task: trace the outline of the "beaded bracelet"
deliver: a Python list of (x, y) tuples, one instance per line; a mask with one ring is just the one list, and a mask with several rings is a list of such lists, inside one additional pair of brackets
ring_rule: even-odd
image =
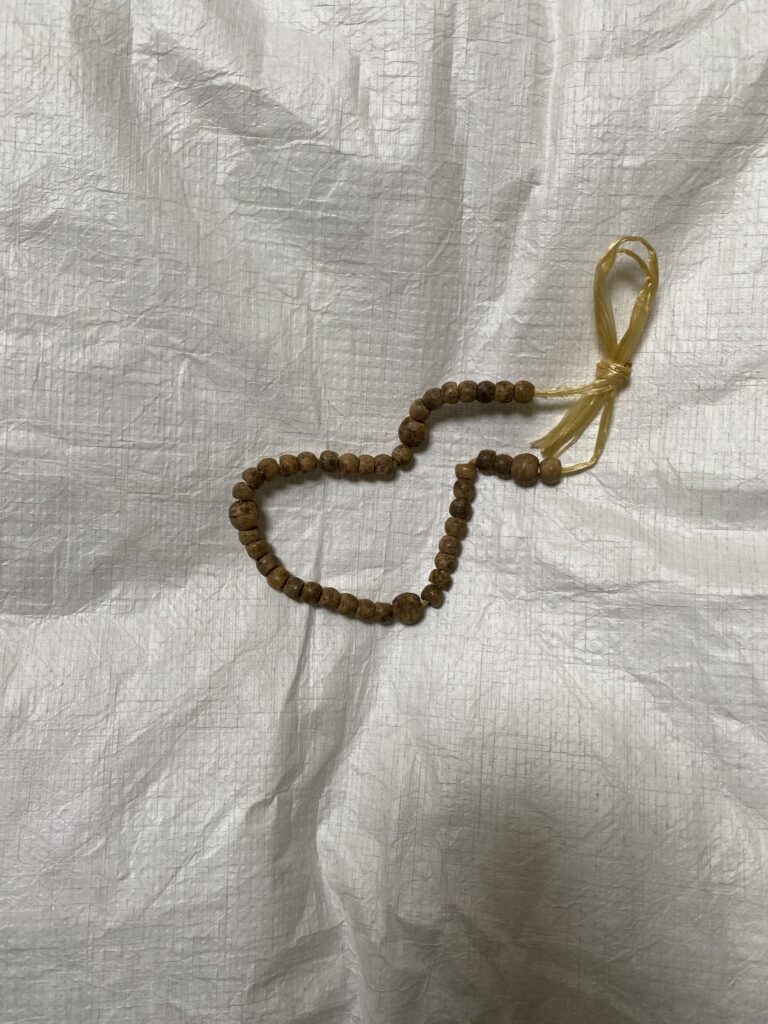
[[(451, 381), (429, 389), (412, 403), (398, 430), (400, 444), (389, 454), (340, 454), (326, 449), (319, 457), (310, 452), (264, 459), (242, 473), (243, 481), (234, 485), (229, 517), (245, 550), (272, 588), (296, 600), (366, 622), (415, 624), (421, 620), (427, 607), (440, 608), (450, 587), (472, 513), (477, 473), (491, 474), (526, 488), (538, 482), (554, 486), (563, 477), (593, 467), (604, 450), (610, 428), (616, 392), (629, 381), (632, 356), (649, 315), (659, 282), (658, 260), (654, 249), (641, 236), (624, 236), (613, 243), (597, 264), (594, 279), (594, 303), (597, 332), (603, 352), (593, 381), (581, 386), (538, 389), (528, 381)], [(430, 414), (444, 406), (474, 402), (485, 404), (531, 403), (534, 399), (559, 399), (578, 398), (554, 429), (531, 444), (542, 452), (542, 460), (527, 452), (514, 456), (485, 449), (473, 458), (456, 465), (452, 500), (428, 583), (420, 593), (401, 592), (390, 603), (358, 597), (290, 574), (282, 565), (263, 534), (255, 492), (277, 478), (320, 471), (348, 478), (390, 478), (414, 460), (414, 453), (428, 441)], [(634, 304), (627, 330), (618, 341), (607, 279), (620, 253), (634, 259), (646, 277)], [(588, 460), (563, 467), (560, 457), (600, 415), (594, 451)], [(647, 250), (644, 257), (625, 246), (636, 242)]]

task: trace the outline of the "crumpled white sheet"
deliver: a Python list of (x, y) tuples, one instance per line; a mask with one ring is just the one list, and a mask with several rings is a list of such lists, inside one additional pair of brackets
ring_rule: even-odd
[[(766, 182), (768, 18), (763, 4), (433, 0), (429, 2), (10, 0), (2, 17), (3, 457), (2, 716), (0, 720), (0, 1019), (9, 1024), (251, 1022), (278, 1024), (765, 1024), (768, 990), (768, 696), (766, 692)], [(531, 493), (483, 478), (456, 582), (443, 609), (413, 629), (372, 627), (294, 605), (266, 588), (227, 524), (228, 491), (242, 468), (267, 454), (326, 448), (388, 451), (411, 397), (444, 379), (527, 377), (544, 386), (590, 380), (597, 354), (590, 301), (593, 264), (615, 236), (642, 232), (659, 248), (662, 287), (605, 455), (594, 472)], [(294, 572), (377, 598), (422, 586), (436, 548), (455, 462), (487, 447), (518, 451), (557, 418), (551, 410), (444, 415), (416, 469), (387, 485), (320, 480), (277, 490), (265, 505), (274, 547)], [(630, 273), (617, 292), (625, 313), (637, 282)]]

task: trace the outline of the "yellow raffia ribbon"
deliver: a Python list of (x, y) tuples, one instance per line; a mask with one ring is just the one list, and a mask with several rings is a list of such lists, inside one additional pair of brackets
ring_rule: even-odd
[[(597, 364), (595, 379), (586, 385), (536, 390), (536, 397), (547, 399), (578, 397), (578, 401), (568, 410), (558, 424), (544, 436), (533, 442), (532, 446), (540, 449), (544, 457), (558, 457), (574, 443), (599, 414), (600, 420), (593, 455), (589, 460), (563, 467), (563, 474), (573, 474), (595, 466), (603, 451), (609, 434), (616, 394), (629, 380), (632, 366), (631, 360), (651, 310), (659, 282), (658, 258), (653, 247), (641, 236), (622, 236), (610, 246), (597, 264), (594, 279), (594, 301), (596, 325), (603, 356)], [(643, 269), (645, 281), (634, 303), (629, 324), (622, 338), (618, 341), (613, 308), (610, 300), (608, 279), (617, 257), (622, 254), (631, 257)], [(640, 243), (648, 253), (646, 258), (624, 246), (628, 243)]]

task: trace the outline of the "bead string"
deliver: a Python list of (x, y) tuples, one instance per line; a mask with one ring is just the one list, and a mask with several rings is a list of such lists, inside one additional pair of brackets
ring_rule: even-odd
[[(632, 356), (649, 314), (658, 284), (658, 260), (652, 246), (638, 236), (626, 236), (613, 243), (598, 264), (595, 274), (594, 294), (597, 328), (604, 354), (598, 364), (595, 379), (586, 385), (538, 390), (528, 381), (452, 381), (428, 390), (410, 404), (409, 415), (399, 424), (399, 443), (390, 454), (372, 455), (323, 451), (319, 457), (309, 452), (264, 459), (242, 472), (243, 480), (233, 486), (234, 503), (229, 508), (230, 523), (239, 531), (239, 539), (271, 587), (298, 601), (321, 607), (365, 622), (414, 624), (422, 619), (426, 609), (441, 607), (450, 588), (472, 511), (477, 473), (490, 474), (528, 488), (539, 481), (555, 486), (564, 474), (573, 474), (594, 465), (601, 455), (607, 439), (617, 390), (629, 380)], [(485, 449), (474, 458), (456, 465), (452, 500), (429, 581), (420, 593), (402, 592), (390, 602), (372, 601), (292, 575), (281, 563), (260, 528), (260, 509), (255, 499), (258, 489), (278, 478), (321, 471), (347, 478), (389, 478), (414, 460), (414, 452), (428, 441), (430, 414), (446, 405), (461, 403), (529, 403), (535, 398), (579, 398), (554, 429), (536, 442), (544, 458), (526, 452), (514, 456)], [(608, 277), (619, 254), (631, 256), (644, 270), (646, 280), (634, 304), (629, 325), (621, 341), (617, 340), (614, 316), (608, 293)], [(592, 459), (563, 468), (559, 457), (582, 433), (599, 413), (600, 421)], [(648, 252), (648, 261), (623, 245), (628, 242), (640, 242)]]
[(239, 539), (271, 587), (298, 601), (322, 607), (366, 622), (414, 624), (421, 620), (427, 607), (440, 608), (450, 587), (472, 511), (477, 473), (492, 474), (527, 488), (540, 481), (553, 486), (561, 477), (561, 464), (558, 458), (539, 459), (529, 452), (513, 456), (485, 449), (472, 459), (456, 465), (453, 497), (428, 583), (419, 594), (407, 592), (398, 595), (390, 602), (376, 602), (293, 576), (281, 563), (260, 528), (260, 509), (255, 500), (257, 490), (275, 479), (320, 471), (348, 478), (389, 478), (414, 460), (414, 452), (428, 440), (430, 414), (444, 405), (474, 402), (507, 404), (514, 401), (525, 405), (534, 398), (535, 388), (529, 381), (448, 382), (439, 388), (430, 388), (410, 405), (409, 416), (401, 422), (398, 433), (401, 442), (390, 455), (342, 454), (327, 450), (317, 456), (309, 452), (264, 459), (242, 472), (243, 481), (235, 484), (231, 493), (236, 500), (229, 509), (230, 522), (239, 532)]
[[(604, 356), (597, 364), (595, 379), (586, 385), (537, 389), (536, 394), (538, 398), (553, 399), (578, 396), (579, 400), (565, 414), (559, 423), (544, 436), (532, 442), (532, 447), (539, 448), (544, 456), (560, 456), (576, 441), (599, 414), (600, 419), (593, 455), (588, 460), (563, 467), (563, 475), (571, 475), (593, 467), (602, 455), (609, 434), (616, 394), (630, 379), (632, 364), (631, 360), (652, 308), (659, 282), (658, 256), (652, 246), (641, 236), (623, 236), (613, 243), (597, 263), (594, 279), (594, 302), (597, 333)], [(620, 341), (618, 340), (608, 280), (619, 254), (632, 258), (643, 270), (645, 281), (635, 301), (628, 326)], [(647, 250), (647, 260), (624, 244), (637, 242)]]

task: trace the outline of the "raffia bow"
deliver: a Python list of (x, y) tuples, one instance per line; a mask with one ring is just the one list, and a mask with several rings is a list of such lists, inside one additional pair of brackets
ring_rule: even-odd
[[(616, 393), (629, 381), (632, 367), (631, 360), (649, 316), (659, 283), (658, 259), (654, 248), (641, 236), (622, 236), (609, 247), (596, 266), (594, 281), (594, 300), (596, 327), (603, 355), (597, 364), (594, 380), (584, 385), (536, 390), (536, 397), (547, 399), (578, 397), (578, 401), (568, 410), (558, 424), (544, 436), (533, 442), (532, 446), (540, 449), (544, 457), (558, 457), (577, 440), (596, 417), (600, 416), (593, 456), (586, 461), (563, 467), (563, 474), (573, 474), (594, 466), (603, 452), (610, 429)], [(613, 308), (610, 300), (608, 278), (617, 258), (621, 254), (631, 257), (643, 270), (645, 281), (635, 301), (628, 326), (622, 337), (618, 341)], [(624, 246), (628, 243), (640, 243), (648, 253), (646, 258)]]

